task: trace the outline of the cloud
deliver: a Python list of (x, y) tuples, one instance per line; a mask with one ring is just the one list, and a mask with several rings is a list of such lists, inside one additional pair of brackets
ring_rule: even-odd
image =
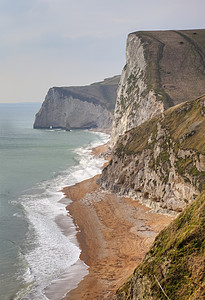
[[(0, 101), (14, 97), (25, 99), (31, 97), (34, 81), (36, 86), (35, 99), (39, 94), (39, 101), (44, 96), (42, 92), (52, 85), (64, 85), (85, 84), (109, 76), (120, 73), (125, 61), (125, 45), (127, 34), (134, 31), (141, 30), (203, 28), (204, 24), (204, 18), (205, 4), (204, 0), (142, 0), (77, 0), (0, 0), (0, 32), (1, 36), (0, 51), (1, 70), (0, 75), (2, 84)], [(13, 86), (16, 93), (11, 94), (9, 86)], [(28, 75), (30, 69), (33, 75)], [(26, 81), (25, 85), (21, 84)]]
[(16, 2), (9, 0), (3, 0), (1, 6), (1, 16), (3, 15), (4, 21), (7, 16), (7, 25), (4, 29), (5, 35), (4, 42), (13, 45), (26, 41), (30, 42), (31, 39), (36, 39), (41, 37), (46, 38), (46, 35), (57, 34), (65, 38), (70, 38), (74, 39), (84, 37), (99, 37), (103, 38), (108, 36), (112, 37), (123, 33), (128, 33), (130, 30), (174, 28), (176, 23), (181, 27), (187, 24), (193, 25), (192, 19), (197, 25), (202, 26), (199, 16), (202, 20), (203, 9), (198, 9), (197, 1), (205, 9), (204, 1), (198, 0), (189, 0), (188, 2), (183, 0), (164, 1), (160, 0), (153, 1), (149, 0), (139, 1), (130, 0), (126, 1), (116, 0), (106, 0), (102, 1), (98, 0), (80, 0), (76, 1), (72, 0), (20, 0)]

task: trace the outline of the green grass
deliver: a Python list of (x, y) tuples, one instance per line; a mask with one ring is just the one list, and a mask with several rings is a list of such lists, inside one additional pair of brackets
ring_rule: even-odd
[[(172, 137), (176, 142), (180, 144), (183, 149), (193, 149), (201, 153), (205, 153), (205, 130), (204, 132), (205, 124), (205, 117), (201, 113), (203, 103), (205, 100), (205, 95), (196, 100), (192, 100), (185, 103), (183, 103), (176, 107), (169, 109), (165, 114), (165, 121), (161, 124), (169, 127), (170, 133)], [(194, 134), (192, 135), (192, 131)]]
[[(190, 181), (188, 174), (192, 177), (193, 183), (201, 192), (205, 186), (205, 172), (200, 172), (196, 167), (196, 160), (199, 156), (199, 154), (205, 155), (205, 118), (201, 113), (205, 99), (205, 95), (195, 100), (192, 100), (169, 109), (164, 114), (164, 118), (160, 115), (152, 119), (145, 122), (139, 126), (127, 132), (126, 137), (122, 136), (115, 148), (115, 154), (119, 157), (123, 157), (140, 153), (145, 150), (149, 151), (149, 155), (150, 159), (149, 166), (155, 170), (159, 167), (163, 169), (166, 175), (164, 176), (167, 178), (169, 172), (170, 162), (169, 163), (170, 155), (170, 151), (173, 150), (176, 158), (175, 168), (179, 175), (183, 176), (185, 181)], [(184, 158), (178, 157), (178, 153), (180, 149), (183, 150), (191, 150), (193, 154)], [(157, 141), (157, 127), (159, 122), (165, 134)], [(158, 158), (154, 159), (154, 148), (157, 142), (161, 149)]]
[(190, 205), (165, 229), (158, 235), (150, 251), (148, 252), (144, 261), (134, 272), (131, 280), (127, 281), (125, 285), (117, 291), (120, 300), (120, 294), (126, 295), (123, 299), (135, 299), (133, 298), (128, 295), (132, 293), (137, 293), (134, 289), (134, 284), (138, 279), (144, 277), (148, 278), (151, 284), (151, 293), (154, 299), (166, 299), (160, 288), (156, 281), (154, 275), (158, 279), (168, 297), (174, 300), (185, 300), (204, 299), (205, 293), (205, 251), (205, 191), (202, 194), (198, 196), (194, 202)]

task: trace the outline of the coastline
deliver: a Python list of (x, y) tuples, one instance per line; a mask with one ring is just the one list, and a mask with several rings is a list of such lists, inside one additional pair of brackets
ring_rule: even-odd
[[(48, 299), (53, 300), (62, 299), (70, 290), (75, 288), (78, 284), (88, 273), (88, 267), (79, 257), (81, 250), (77, 239), (76, 232), (76, 227), (73, 221), (73, 217), (67, 213), (66, 206), (72, 201), (65, 198), (62, 190), (65, 184), (61, 186), (59, 191), (61, 195), (60, 199), (58, 201), (59, 205), (63, 207), (62, 212), (55, 217), (55, 222), (61, 231), (63, 235), (67, 237), (74, 247), (76, 246), (78, 250), (78, 259), (62, 272), (61, 275), (55, 278), (44, 288), (43, 293)], [(106, 144), (104, 140), (104, 143), (100, 142), (100, 147), (98, 142), (94, 142), (94, 146), (91, 148), (88, 144), (88, 147), (82, 148), (77, 149), (77, 153), (81, 156), (79, 166), (70, 173), (72, 177), (70, 182), (74, 181), (70, 186), (75, 185), (75, 182), (80, 182), (86, 179), (86, 178), (90, 178), (96, 174), (100, 174), (102, 167), (105, 162), (104, 157), (97, 155), (106, 150)], [(68, 261), (69, 265), (70, 263), (69, 259)], [(81, 178), (81, 181), (78, 179)]]
[[(70, 290), (62, 300), (99, 299), (111, 299), (115, 292), (133, 272), (151, 246), (157, 234), (173, 220), (173, 217), (151, 213), (149, 208), (142, 204), (129, 198), (121, 197), (111, 193), (101, 191), (96, 181), (100, 174), (71, 186), (63, 188), (64, 197), (73, 200), (68, 204), (67, 209), (74, 222), (77, 232), (77, 240), (81, 250), (80, 260), (84, 262), (88, 267), (88, 274), (84, 276), (76, 288)], [(106, 144), (93, 149), (92, 154), (97, 156), (106, 150)]]

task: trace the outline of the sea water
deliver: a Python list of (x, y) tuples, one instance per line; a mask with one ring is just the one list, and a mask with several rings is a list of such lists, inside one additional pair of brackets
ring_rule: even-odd
[(58, 226), (56, 220), (67, 216), (65, 205), (58, 201), (63, 197), (62, 188), (76, 183), (100, 173), (104, 160), (91, 156), (91, 148), (108, 142), (108, 135), (101, 133), (96, 133), (83, 130), (75, 130), (68, 132), (61, 130), (37, 130), (32, 128), (35, 114), (40, 109), (40, 103), (25, 103), (21, 104), (0, 104), (0, 296), (0, 300), (23, 299), (37, 300), (48, 299), (45, 293), (46, 288), (53, 282), (62, 277), (65, 272), (69, 273), (79, 258), (80, 250), (77, 244), (73, 242), (72, 236), (75, 228), (70, 218), (69, 223), (71, 235), (67, 234)]

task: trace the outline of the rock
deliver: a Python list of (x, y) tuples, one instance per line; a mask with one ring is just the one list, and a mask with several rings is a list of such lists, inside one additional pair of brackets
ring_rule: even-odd
[(149, 300), (168, 299), (192, 299), (196, 300), (200, 299), (204, 299), (204, 289), (205, 277), (204, 273), (205, 257), (204, 259), (205, 233), (204, 228), (205, 216), (204, 212), (205, 208), (205, 192), (202, 192), (193, 203), (189, 206), (166, 228), (157, 236), (151, 248), (140, 265), (135, 269), (133, 273), (123, 286), (118, 289), (113, 299), (118, 300), (138, 300), (145, 299)]
[[(158, 212), (172, 214), (177, 214), (185, 208), (187, 204), (192, 202), (195, 198), (204, 188), (205, 168), (205, 146), (204, 141), (205, 121), (201, 113), (201, 104), (204, 100), (205, 96), (180, 104), (180, 111), (178, 106), (174, 107), (164, 112), (163, 117), (160, 115), (127, 132), (119, 138), (113, 150), (112, 160), (109, 164), (103, 171), (99, 181), (102, 188), (123, 195), (131, 197), (143, 203)], [(190, 127), (195, 127), (195, 134), (187, 136), (182, 143), (181, 138)], [(186, 110), (189, 103), (190, 109)]]
[[(197, 31), (197, 35), (193, 35), (193, 30), (177, 31), (159, 31), (135, 32), (128, 35), (126, 51), (126, 64), (122, 72), (119, 86), (117, 94), (117, 99), (114, 114), (113, 126), (110, 145), (114, 146), (117, 141), (118, 137), (127, 131), (139, 125), (170, 107), (195, 98), (204, 94), (205, 70), (204, 43), (205, 29)], [(201, 108), (201, 114), (204, 115), (204, 108)], [(189, 50), (189, 55), (186, 54)]]
[(107, 79), (105, 81), (88, 86), (80, 87), (71, 87), (67, 88), (53, 87), (48, 92), (40, 110), (36, 115), (34, 124), (34, 128), (62, 128), (68, 130), (77, 128), (86, 129), (90, 129), (92, 128), (97, 129), (110, 130), (111, 128), (113, 118), (112, 111), (115, 102), (117, 86), (118, 86), (119, 76), (115, 76), (115, 77)]

